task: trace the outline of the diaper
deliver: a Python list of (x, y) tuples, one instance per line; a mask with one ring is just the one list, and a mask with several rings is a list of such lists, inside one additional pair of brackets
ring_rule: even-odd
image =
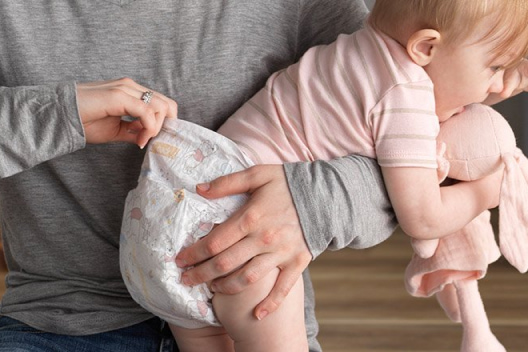
[(183, 120), (171, 119), (166, 121), (162, 130), (149, 144), (136, 188), (129, 193), (126, 200), (120, 239), (120, 265), (125, 284), (134, 300), (147, 310), (174, 325), (186, 328), (195, 328), (220, 325), (214, 314), (211, 303), (212, 294), (205, 284), (189, 287), (181, 284), (181, 274), (185, 271), (175, 265), (175, 256), (181, 249), (189, 246), (208, 233), (215, 224), (223, 222), (246, 201), (247, 195), (230, 196), (215, 200), (208, 200), (195, 193), (196, 184), (213, 180), (217, 177), (247, 168), (253, 164), (232, 141), (217, 133)]

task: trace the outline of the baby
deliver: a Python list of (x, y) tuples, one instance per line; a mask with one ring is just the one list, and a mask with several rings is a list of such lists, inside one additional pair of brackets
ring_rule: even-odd
[[(180, 283), (181, 269), (176, 266), (174, 258), (179, 251), (208, 233), (215, 224), (223, 221), (244, 202), (244, 196), (209, 201), (195, 194), (195, 185), (258, 163), (280, 163), (334, 158), (350, 154), (358, 154), (378, 159), (387, 190), (402, 230), (418, 239), (442, 238), (462, 228), (481, 212), (497, 205), (501, 174), (497, 173), (483, 179), (440, 188), (437, 177), (436, 140), (440, 123), (457, 114), (463, 114), (466, 105), (484, 101), (489, 94), (502, 92), (504, 69), (515, 66), (526, 53), (528, 45), (528, 0), (377, 0), (366, 27), (351, 35), (341, 35), (332, 45), (313, 47), (295, 64), (272, 75), (264, 88), (245, 104), (219, 129), (218, 134), (183, 121), (167, 121), (162, 132), (149, 146), (137, 188), (130, 192), (125, 209), (121, 240), (121, 266), (125, 281), (133, 297), (145, 308), (169, 322), (181, 351), (304, 351), (308, 350), (304, 324), (302, 278), (297, 282), (284, 302), (275, 313), (260, 322), (252, 316), (252, 309), (271, 291), (279, 272), (279, 268), (238, 295), (213, 294), (206, 285), (187, 287)], [(362, 243), (363, 247), (372, 246), (385, 239)]]

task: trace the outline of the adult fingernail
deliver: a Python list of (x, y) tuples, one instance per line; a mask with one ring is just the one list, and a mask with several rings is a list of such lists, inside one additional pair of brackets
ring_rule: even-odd
[(189, 286), (193, 285), (192, 284), (191, 280), (186, 276), (184, 275), (182, 275), (181, 279), (184, 285)]
[(175, 260), (176, 264), (179, 268), (183, 268), (187, 266), (187, 264), (185, 260), (184, 259), (180, 259), (176, 258)]
[(268, 311), (266, 310), (262, 310), (257, 317), (258, 320), (262, 320), (263, 319), (268, 315)]
[(203, 184), (199, 184), (198, 183), (197, 188), (200, 190), (205, 192), (209, 190), (210, 188), (210, 184), (208, 183), (201, 183)]

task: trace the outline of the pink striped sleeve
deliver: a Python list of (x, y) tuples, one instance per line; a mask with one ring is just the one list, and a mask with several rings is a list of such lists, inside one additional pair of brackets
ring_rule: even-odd
[(432, 85), (428, 82), (415, 82), (411, 84), (401, 84), (392, 88), (371, 111), (369, 118), (374, 139), (378, 164), (385, 167), (413, 167), (436, 168), (436, 140), (439, 130), (439, 123), (436, 115)]

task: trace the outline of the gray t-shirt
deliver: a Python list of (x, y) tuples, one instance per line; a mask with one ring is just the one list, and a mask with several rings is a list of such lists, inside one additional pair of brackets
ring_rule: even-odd
[[(73, 335), (93, 334), (130, 325), (152, 317), (130, 298), (120, 275), (118, 258), (119, 234), (124, 201), (128, 191), (135, 187), (143, 153), (137, 146), (128, 144), (86, 145), (76, 106), (75, 82), (113, 79), (127, 76), (178, 101), (179, 117), (215, 130), (246, 100), (260, 88), (271, 73), (296, 61), (308, 47), (332, 41), (340, 32), (352, 32), (361, 25), (367, 10), (361, 0), (181, 1), (84, 1), (39, 1), (30, 2), (0, 1), (0, 151), (0, 216), (9, 273), (0, 312), (42, 330)], [(390, 236), (396, 224), (375, 161), (363, 158), (347, 157), (329, 162), (289, 164), (285, 168), (307, 242), (315, 257), (327, 248), (336, 249), (348, 246), (359, 248), (375, 245)], [(313, 337), (317, 330), (314, 318), (312, 292), (308, 284), (307, 307), (309, 336)]]

